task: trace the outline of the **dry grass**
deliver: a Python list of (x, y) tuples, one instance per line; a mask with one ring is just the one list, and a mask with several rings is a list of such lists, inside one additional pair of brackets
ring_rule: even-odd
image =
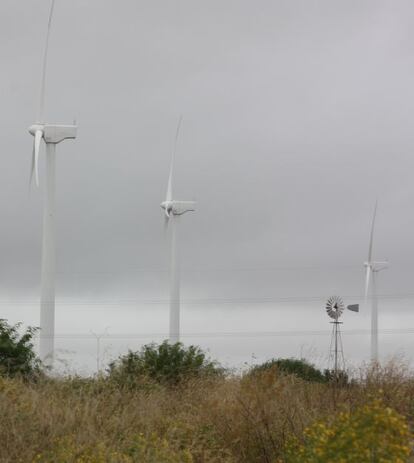
[(181, 387), (173, 389), (142, 381), (137, 388), (122, 388), (104, 379), (85, 380), (77, 378), (51, 379), (33, 383), (4, 379), (0, 381), (0, 462), (7, 462), (128, 462), (157, 463), (180, 462), (237, 463), (274, 462), (283, 457), (285, 443), (289, 436), (301, 436), (304, 429), (316, 420), (332, 416), (342, 410), (351, 411), (375, 397), (382, 397), (385, 404), (402, 414), (412, 423), (414, 410), (414, 381), (405, 369), (392, 364), (387, 367), (361, 371), (358, 383), (340, 388), (325, 384), (308, 383), (293, 377), (268, 372), (255, 377), (238, 377), (195, 380)]

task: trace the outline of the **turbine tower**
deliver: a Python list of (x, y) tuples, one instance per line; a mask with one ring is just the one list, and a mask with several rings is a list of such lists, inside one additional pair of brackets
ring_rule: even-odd
[(378, 300), (376, 284), (376, 275), (382, 270), (386, 269), (388, 266), (388, 261), (374, 261), (372, 256), (373, 252), (373, 247), (375, 223), (377, 210), (377, 202), (375, 205), (371, 226), (368, 254), (368, 258), (364, 265), (366, 270), (365, 283), (365, 305), (367, 305), (370, 287), (371, 289), (371, 362), (378, 362)]
[(165, 211), (165, 224), (166, 228), (170, 225), (171, 230), (170, 253), (170, 303), (169, 326), (169, 340), (171, 344), (179, 342), (180, 338), (180, 276), (178, 242), (178, 234), (179, 217), (187, 212), (195, 211), (195, 201), (182, 201), (173, 199), (173, 174), (175, 157), (178, 137), (182, 120), (182, 117), (180, 117), (177, 127), (171, 159), (166, 198), (161, 204), (161, 208)]
[(46, 174), (44, 195), (43, 218), (42, 258), (41, 269), (40, 321), (40, 335), (39, 352), (41, 360), (49, 367), (53, 367), (54, 347), (55, 312), (55, 277), (56, 255), (55, 220), (55, 180), (56, 158), (56, 145), (66, 139), (76, 139), (77, 125), (61, 125), (46, 123), (44, 116), (44, 109), (47, 63), (50, 33), (55, 1), (52, 0), (50, 9), (43, 62), (39, 110), (37, 122), (29, 127), (29, 132), (34, 138), (33, 150), (32, 155), (31, 184), (34, 176), (36, 185), (39, 186), (39, 160), (40, 148), (42, 139), (46, 146)]

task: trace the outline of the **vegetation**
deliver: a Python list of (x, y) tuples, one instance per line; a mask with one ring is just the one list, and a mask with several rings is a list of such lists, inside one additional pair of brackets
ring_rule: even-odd
[(26, 378), (32, 377), (40, 373), (40, 362), (34, 351), (33, 339), (38, 329), (30, 327), (22, 334), (20, 334), (21, 324), (11, 325), (4, 319), (0, 319), (0, 376), (7, 376), (11, 377), (20, 376)]
[(322, 383), (327, 381), (329, 378), (329, 371), (323, 373), (313, 365), (303, 359), (287, 358), (289, 359), (273, 359), (262, 364), (252, 368), (251, 373), (254, 374), (265, 371), (274, 371), (274, 373), (281, 372), (294, 375), (306, 381), (318, 382)]
[(165, 384), (176, 385), (184, 380), (197, 377), (220, 375), (223, 371), (216, 363), (208, 359), (206, 355), (200, 348), (193, 346), (186, 347), (179, 343), (171, 344), (167, 341), (165, 341), (159, 345), (153, 344), (144, 345), (141, 350), (137, 352), (130, 351), (125, 355), (120, 357), (109, 365), (109, 377), (120, 384), (125, 385), (133, 385), (147, 378)]
[(226, 375), (193, 375), (180, 382), (159, 381), (159, 376), (146, 377), (138, 370), (143, 387), (127, 387), (112, 375), (89, 378), (42, 378), (36, 382), (6, 377), (0, 378), (0, 462), (91, 463), (232, 463), (359, 462), (409, 462), (411, 434), (409, 428), (414, 422), (414, 379), (408, 371), (394, 365), (361, 371), (359, 378), (345, 387), (332, 382), (304, 381), (297, 376), (266, 369), (243, 377)]
[(376, 400), (358, 408), (354, 413), (344, 412), (335, 417), (332, 423), (324, 421), (315, 423), (304, 431), (302, 439), (292, 439), (287, 448), (286, 463), (298, 463), (307, 462), (312, 463), (336, 461), (347, 463), (372, 462), (406, 462), (410, 453), (410, 442), (411, 438), (406, 419), (392, 409), (384, 406), (381, 400)]

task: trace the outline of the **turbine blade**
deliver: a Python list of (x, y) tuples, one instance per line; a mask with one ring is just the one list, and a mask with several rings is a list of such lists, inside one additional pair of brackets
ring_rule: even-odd
[(40, 129), (35, 132), (34, 145), (34, 170), (36, 186), (38, 187), (39, 185), (39, 170), (38, 166), (39, 162), (39, 156), (41, 140), (43, 135), (43, 133)]
[(54, 8), (55, 4), (55, 0), (52, 0), (50, 8), (46, 38), (44, 54), (43, 59), (42, 76), (40, 94), (40, 101), (38, 118), (38, 122), (44, 122), (44, 113), (45, 93), (46, 81), (47, 65), (49, 45), (49, 41), (52, 22)]
[(182, 121), (182, 115), (181, 115), (178, 122), (175, 138), (173, 151), (172, 152), (170, 164), (170, 170), (169, 174), (167, 190), (166, 198), (167, 202), (172, 200), (172, 190), (173, 172), (175, 157), (178, 138), (181, 125)]
[(35, 171), (35, 144), (33, 143), (32, 155), (31, 160), (31, 165), (29, 182), (29, 186), (31, 186), (33, 182), (33, 179)]
[(378, 202), (376, 201), (375, 205), (374, 212), (372, 220), (371, 227), (370, 237), (368, 255), (368, 263), (371, 263), (372, 259), (373, 242), (374, 234), (375, 222), (376, 218), (377, 208)]
[(365, 304), (367, 303), (368, 297), (370, 280), (371, 268), (369, 265), (366, 269), (365, 287)]

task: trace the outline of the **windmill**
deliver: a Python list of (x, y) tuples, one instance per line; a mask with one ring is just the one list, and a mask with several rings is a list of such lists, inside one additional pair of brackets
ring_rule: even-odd
[(40, 314), (40, 343), (39, 348), (41, 360), (48, 366), (53, 366), (54, 347), (55, 303), (55, 277), (56, 255), (55, 220), (56, 145), (66, 139), (76, 139), (77, 125), (61, 125), (46, 123), (44, 115), (45, 89), (49, 41), (55, 0), (52, 0), (50, 9), (44, 54), (38, 118), (36, 123), (29, 127), (29, 132), (34, 138), (32, 157), (31, 177), (30, 182), (35, 178), (35, 184), (39, 186), (39, 156), (42, 139), (46, 146), (46, 177), (44, 195), (41, 279)]
[(378, 362), (378, 299), (376, 285), (376, 275), (382, 270), (386, 269), (388, 266), (388, 261), (374, 261), (372, 256), (373, 252), (373, 247), (375, 223), (377, 210), (377, 202), (375, 205), (371, 226), (368, 254), (368, 258), (364, 265), (366, 270), (365, 283), (365, 303), (367, 306), (370, 286), (371, 288), (371, 361)]
[(333, 357), (333, 369), (335, 377), (337, 377), (340, 370), (345, 368), (345, 363), (344, 358), (342, 341), (340, 329), (340, 324), (343, 324), (339, 320), (344, 310), (344, 304), (341, 298), (337, 296), (331, 296), (326, 303), (326, 311), (329, 317), (333, 319), (332, 323), (333, 327), (332, 331), (330, 347), (330, 361)]
[[(344, 322), (340, 322), (339, 319), (343, 314), (345, 307), (343, 300), (337, 296), (332, 296), (327, 300), (325, 308), (328, 316), (334, 320), (331, 323), (333, 326), (331, 338), (329, 357), (330, 363), (332, 360), (334, 375), (337, 379), (340, 371), (345, 369), (345, 364), (340, 326)], [(359, 304), (347, 305), (347, 309), (353, 312), (359, 312)]]
[(164, 209), (165, 217), (165, 228), (170, 227), (171, 236), (170, 249), (170, 303), (169, 326), (169, 340), (171, 344), (179, 342), (180, 338), (180, 287), (178, 239), (177, 235), (179, 222), (179, 217), (187, 212), (195, 211), (195, 201), (181, 201), (173, 199), (173, 175), (176, 150), (178, 137), (182, 121), (182, 117), (180, 117), (177, 127), (175, 138), (173, 151), (172, 151), (166, 198), (161, 204), (161, 208)]

